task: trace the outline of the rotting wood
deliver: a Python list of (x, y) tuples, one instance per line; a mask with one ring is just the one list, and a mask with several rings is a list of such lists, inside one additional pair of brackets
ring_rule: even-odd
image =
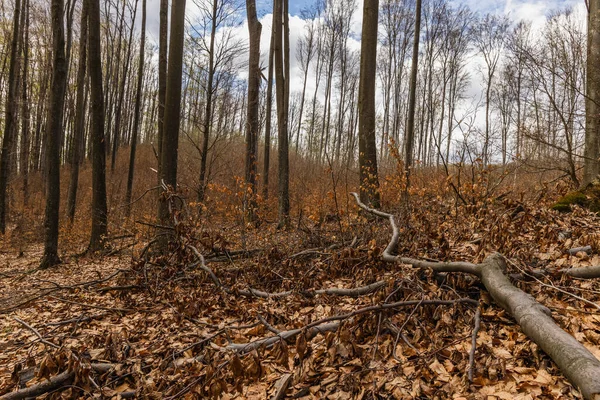
[(551, 311), (539, 303), (530, 295), (517, 288), (511, 283), (506, 274), (506, 264), (503, 256), (497, 252), (489, 256), (480, 264), (476, 264), (460, 262), (431, 262), (398, 256), (393, 254), (397, 244), (400, 234), (393, 215), (369, 207), (362, 203), (356, 193), (352, 193), (359, 207), (377, 216), (388, 219), (393, 232), (392, 237), (382, 255), (384, 261), (408, 264), (421, 268), (427, 268), (441, 272), (463, 272), (473, 274), (480, 278), (482, 282), (496, 303), (506, 310), (517, 322), (525, 334), (539, 346), (557, 365), (571, 384), (578, 388), (586, 399), (595, 400), (600, 400), (600, 361), (588, 350), (568, 333), (558, 326), (551, 316)]

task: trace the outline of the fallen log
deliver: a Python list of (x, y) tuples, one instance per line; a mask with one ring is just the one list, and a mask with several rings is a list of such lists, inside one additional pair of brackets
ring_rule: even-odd
[(431, 269), (438, 272), (460, 272), (472, 274), (480, 278), (483, 284), (496, 303), (506, 310), (517, 322), (525, 334), (539, 346), (556, 364), (571, 384), (580, 390), (584, 398), (592, 400), (600, 400), (600, 361), (580, 343), (556, 324), (552, 317), (549, 309), (536, 301), (533, 297), (514, 286), (506, 276), (506, 264), (503, 256), (498, 253), (493, 254), (485, 259), (481, 264), (446, 262), (433, 262), (398, 256), (393, 254), (397, 244), (400, 234), (393, 215), (369, 207), (362, 203), (356, 193), (352, 193), (359, 207), (377, 216), (388, 219), (393, 232), (392, 237), (382, 255), (384, 261), (409, 264), (415, 267)]
[[(33, 398), (68, 385), (75, 379), (75, 371), (71, 371), (67, 370), (55, 376), (48, 379), (48, 380), (29, 387), (24, 388), (13, 392), (7, 393), (0, 397), (0, 400), (20, 400), (28, 398)], [(101, 373), (106, 373), (115, 366), (111, 364), (91, 364), (91, 369), (96, 372)]]

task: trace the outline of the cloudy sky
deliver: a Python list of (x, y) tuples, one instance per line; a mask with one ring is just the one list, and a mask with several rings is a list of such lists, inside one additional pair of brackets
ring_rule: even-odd
[[(585, 4), (584, 0), (457, 0), (449, 0), (456, 5), (466, 5), (472, 10), (481, 14), (492, 13), (508, 15), (512, 21), (527, 20), (532, 21), (534, 26), (541, 26), (549, 13), (558, 9), (573, 8), (585, 25)], [(295, 56), (298, 39), (303, 35), (305, 23), (301, 18), (301, 10), (314, 4), (315, 0), (289, 0), (290, 13), (291, 77), (290, 83), (292, 92), (300, 91), (302, 87), (302, 75)], [(257, 0), (257, 6), (259, 18), (263, 25), (261, 42), (262, 64), (266, 65), (267, 61), (272, 15), (272, 0)], [(160, 0), (148, 0), (148, 31), (150, 40), (158, 41), (159, 21), (158, 11)], [(357, 0), (357, 8), (354, 14), (351, 37), (360, 39), (363, 0)], [(473, 72), (471, 75), (473, 79), (469, 93), (474, 94), (481, 91), (480, 82), (476, 79), (478, 64), (477, 58), (475, 56), (472, 63), (469, 67)], [(246, 41), (249, 33), (246, 21), (234, 29), (234, 35)], [(192, 19), (197, 10), (194, 0), (187, 0), (187, 9), (188, 19)], [(350, 39), (348, 45), (354, 48), (360, 48), (360, 43), (354, 39)], [(310, 80), (307, 89), (309, 93), (313, 90), (314, 80)], [(243, 12), (245, 10), (245, 0), (236, 0), (241, 2)], [(240, 54), (240, 60), (248, 59), (246, 54)], [(245, 77), (245, 72), (241, 71), (240, 77)], [(138, 12), (138, 24), (140, 18)]]

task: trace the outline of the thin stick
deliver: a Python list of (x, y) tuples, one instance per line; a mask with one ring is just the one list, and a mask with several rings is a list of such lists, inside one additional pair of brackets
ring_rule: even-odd
[(34, 328), (30, 325), (24, 321), (16, 317), (13, 317), (13, 319), (30, 330), (31, 331), (38, 337), (41, 342), (51, 347), (59, 349), (61, 347), (57, 345), (44, 339), (40, 333)]
[(478, 307), (475, 314), (474, 321), (474, 328), (472, 334), (472, 341), (471, 339), (472, 346), (469, 355), (469, 363), (468, 378), (469, 382), (473, 382), (473, 376), (475, 367), (474, 363), (476, 348), (476, 343), (478, 331), (480, 330), (480, 323), (481, 309), (482, 308)]

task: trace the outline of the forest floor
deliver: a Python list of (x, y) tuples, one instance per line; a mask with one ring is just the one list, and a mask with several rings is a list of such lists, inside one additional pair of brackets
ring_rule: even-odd
[[(37, 270), (42, 247), (30, 244), (21, 255), (7, 244), (0, 254), (0, 395), (40, 383), (67, 370), (76, 372), (73, 378), (51, 392), (46, 398), (186, 398), (263, 399), (282, 394), (281, 385), (290, 378), (285, 398), (360, 399), (392, 398), (515, 399), (582, 398), (548, 357), (524, 335), (512, 318), (496, 305), (476, 278), (458, 273), (444, 276), (402, 265), (386, 264), (379, 258), (391, 235), (386, 221), (365, 218), (354, 209), (350, 214), (319, 224), (297, 226), (286, 231), (277, 230), (272, 223), (249, 229), (186, 227), (167, 257), (141, 257), (146, 241), (132, 237), (132, 246), (117, 255), (88, 257), (64, 254), (62, 264), (47, 270)], [(570, 214), (559, 214), (536, 202), (499, 201), (458, 208), (434, 197), (421, 200), (402, 224), (398, 253), (428, 259), (478, 261), (498, 250), (510, 260), (510, 272), (525, 274), (533, 268), (550, 270), (599, 264), (600, 217), (579, 208)], [(569, 279), (556, 272), (540, 280), (522, 280), (514, 283), (550, 309), (556, 322), (600, 359), (600, 289), (596, 281)], [(360, 287), (382, 281), (378, 291), (354, 297), (312, 293), (316, 289)], [(298, 328), (300, 332), (253, 349), (232, 349), (231, 343), (247, 343)], [(319, 333), (306, 327), (320, 320), (341, 322), (335, 329)], [(264, 298), (245, 295), (249, 288), (271, 292), (292, 291), (287, 296)], [(202, 251), (221, 288), (200, 265), (192, 248)], [(469, 359), (478, 306), (481, 317), (472, 366)], [(570, 248), (592, 245), (591, 253), (567, 254)], [(392, 309), (377, 308), (384, 303), (407, 302)], [(94, 365), (111, 365), (100, 372)], [(476, 299), (476, 305), (459, 299)], [(474, 378), (467, 379), (470, 367)]]

